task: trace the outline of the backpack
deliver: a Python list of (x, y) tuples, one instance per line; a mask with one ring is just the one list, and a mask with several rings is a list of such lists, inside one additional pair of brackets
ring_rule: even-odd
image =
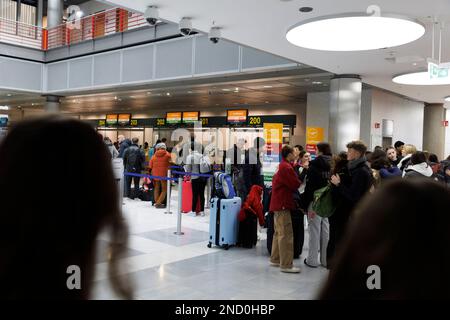
[(231, 199), (235, 197), (236, 195), (231, 179), (231, 177), (227, 174), (220, 172), (216, 172), (214, 175), (214, 179), (215, 181), (214, 186), (215, 190), (215, 194), (218, 198), (225, 199)]
[(200, 169), (200, 173), (209, 173), (211, 170), (211, 166), (209, 158), (206, 156), (202, 156), (200, 159), (200, 163), (199, 165)]
[(312, 207), (313, 211), (319, 216), (323, 218), (327, 218), (331, 216), (336, 210), (336, 206), (331, 192), (333, 187), (329, 184), (328, 185), (315, 191), (314, 193)]
[(132, 168), (135, 170), (139, 170), (142, 168), (142, 164), (141, 151), (137, 146), (130, 146), (128, 150), (128, 155), (127, 164)]

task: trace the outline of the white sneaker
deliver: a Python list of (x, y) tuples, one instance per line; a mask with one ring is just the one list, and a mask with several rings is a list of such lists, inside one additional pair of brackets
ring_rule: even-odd
[(197, 213), (196, 215), (196, 212), (190, 211), (190, 212), (186, 214), (189, 216), (196, 217)]
[(203, 217), (205, 217), (205, 213), (204, 212), (200, 212), (200, 216)]
[(300, 268), (293, 267), (291, 268), (281, 268), (280, 271), (286, 273), (299, 273), (301, 272)]
[(276, 267), (280, 267), (280, 264), (278, 263), (270, 262), (270, 266)]

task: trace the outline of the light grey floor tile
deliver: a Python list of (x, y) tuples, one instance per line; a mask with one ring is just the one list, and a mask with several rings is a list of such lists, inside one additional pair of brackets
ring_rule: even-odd
[(176, 228), (171, 228), (167, 229), (162, 229), (143, 233), (137, 234), (141, 237), (157, 241), (163, 242), (163, 243), (175, 246), (182, 246), (190, 244), (200, 242), (204, 242), (207, 246), (209, 236), (208, 232), (201, 231), (193, 229), (187, 228), (183, 228), (184, 235), (180, 236), (175, 235)]

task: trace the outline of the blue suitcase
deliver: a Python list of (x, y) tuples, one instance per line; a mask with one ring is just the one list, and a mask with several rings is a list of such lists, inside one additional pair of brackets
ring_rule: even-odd
[(208, 247), (210, 247), (214, 244), (228, 250), (229, 246), (236, 245), (238, 238), (238, 230), (239, 226), (238, 215), (241, 208), (241, 199), (237, 196), (232, 199), (223, 199), (215, 198), (211, 199), (210, 214), (210, 233)]

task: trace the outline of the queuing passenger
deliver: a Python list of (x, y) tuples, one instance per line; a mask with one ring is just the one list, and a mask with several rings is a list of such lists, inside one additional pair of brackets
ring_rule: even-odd
[(301, 157), (307, 152), (305, 151), (304, 151), (302, 146), (301, 145), (297, 145), (293, 147), (294, 151), (294, 154), (295, 158), (292, 164), (293, 164), (294, 168), (295, 169), (297, 170), (301, 165)]
[[(338, 255), (333, 269), (319, 297), (321, 299), (372, 299), (376, 300), (385, 299), (449, 299), (450, 270), (450, 215), (448, 214), (450, 206), (450, 191), (433, 181), (405, 180), (398, 180), (388, 184), (371, 197), (366, 198), (357, 208), (346, 238)], [(426, 264), (414, 263), (419, 252), (426, 252)], [(424, 228), (424, 213), (426, 213), (427, 227)]]
[(395, 166), (392, 166), (388, 158), (386, 153), (382, 149), (378, 149), (373, 152), (369, 161), (373, 176), (374, 180), (374, 187), (379, 187), (383, 180), (403, 176), (399, 168)]
[(397, 166), (401, 159), (397, 156), (397, 152), (395, 148), (394, 147), (390, 147), (386, 149), (387, 156), (389, 161), (390, 161), (391, 165), (397, 167)]
[[(204, 210), (205, 204), (205, 189), (207, 181), (207, 178), (194, 175), (191, 176), (192, 196), (192, 210), (188, 214), (191, 216), (197, 216), (197, 208), (199, 200), (200, 202), (200, 210), (199, 214), (202, 216), (205, 216)], [(203, 155), (203, 147), (199, 144), (192, 142), (191, 145), (191, 150), (190, 154), (186, 157), (186, 163), (184, 167), (185, 171), (196, 174), (201, 174), (200, 165)]]
[(150, 147), (149, 154), (149, 159), (151, 160), (154, 155), (156, 151), (156, 146), (161, 143), (161, 140), (159, 139), (158, 138), (155, 144), (151, 149)]
[(433, 174), (437, 174), (439, 172), (440, 168), (440, 163), (436, 154), (431, 154), (433, 153), (429, 154), (427, 159), (433, 171)]
[(399, 169), (403, 172), (408, 165), (409, 167), (410, 161), (410, 159), (413, 153), (415, 153), (417, 150), (415, 146), (410, 144), (407, 144), (403, 146), (402, 151), (402, 158), (397, 165)]
[[(334, 265), (334, 258), (336, 254), (340, 249), (342, 240), (346, 232), (348, 223), (350, 218), (349, 214), (353, 208), (353, 205), (351, 201), (345, 198), (341, 197), (336, 188), (332, 188), (332, 192), (336, 205), (335, 212), (329, 218), (330, 232), (327, 250), (327, 268), (332, 269)], [(339, 176), (343, 185), (351, 185), (351, 179), (348, 167), (347, 153), (344, 151), (333, 157), (332, 174)]]
[[(143, 150), (139, 148), (138, 143), (139, 139), (135, 137), (132, 140), (132, 145), (126, 149), (123, 156), (123, 160), (125, 171), (129, 173), (140, 174), (144, 168), (145, 156)], [(136, 194), (139, 189), (140, 185), (140, 177), (136, 176), (126, 176), (125, 179), (126, 183), (126, 187), (125, 191), (128, 198), (135, 198)], [(134, 192), (131, 191), (131, 185), (132, 179), (134, 184)]]
[[(308, 215), (309, 245), (309, 250), (307, 258), (304, 261), (305, 265), (312, 268), (317, 268), (320, 264), (325, 267), (327, 266), (326, 253), (329, 237), (329, 223), (328, 218), (323, 218), (316, 214), (312, 209), (312, 204), (315, 191), (324, 187), (327, 185), (331, 175), (331, 164), (332, 156), (330, 144), (322, 142), (317, 145), (318, 153), (318, 157), (310, 162), (307, 172), (306, 188), (302, 196), (303, 198), (302, 203)], [(319, 251), (320, 253), (320, 262), (319, 259)]]
[(117, 158), (119, 154), (117, 150), (114, 146), (112, 142), (109, 137), (105, 137), (103, 140), (111, 155), (111, 159), (113, 159)]
[(264, 139), (260, 137), (255, 137), (253, 147), (245, 152), (245, 163), (242, 167), (243, 173), (243, 179), (245, 187), (242, 190), (245, 200), (252, 186), (256, 185), (264, 187), (264, 177), (262, 171), (262, 160), (264, 148), (266, 143)]
[(247, 194), (244, 180), (244, 176), (243, 165), (245, 162), (245, 149), (246, 139), (240, 138), (234, 146), (227, 151), (224, 155), (225, 171), (231, 175), (233, 183), (237, 192), (237, 196), (241, 198), (242, 203), (244, 203), (246, 198), (246, 194)]
[[(117, 260), (126, 246), (127, 229), (121, 216), (117, 199), (118, 194), (115, 182), (109, 153), (103, 142), (92, 127), (77, 120), (53, 116), (44, 118), (22, 121), (13, 127), (0, 145), (0, 243), (0, 299), (78, 300), (91, 298), (91, 289), (94, 282), (94, 272), (96, 261), (96, 240), (100, 233), (106, 231), (111, 235), (111, 254), (109, 262), (110, 278), (115, 292), (123, 298), (131, 298), (131, 291), (116, 274), (118, 270)], [(23, 169), (29, 166), (29, 154), (33, 154), (33, 165), (40, 169), (33, 172), (33, 181), (39, 181), (40, 186), (27, 193), (25, 202), (21, 189), (24, 181), (29, 180), (29, 172)], [(70, 290), (67, 284), (76, 284), (75, 275), (79, 275), (80, 289)], [(52, 148), (42, 148), (42, 141), (52, 141)], [(55, 181), (68, 181), (63, 187), (55, 187)], [(77, 266), (79, 272), (70, 270), (69, 266)], [(71, 146), (67, 149), (67, 140)]]
[[(150, 161), (150, 169), (153, 176), (163, 177), (167, 177), (168, 169), (172, 162), (171, 154), (167, 152), (165, 144), (161, 142), (155, 146), (156, 151)], [(167, 193), (167, 180), (156, 178), (154, 178), (154, 190), (155, 208), (166, 208), (165, 201)]]
[(282, 159), (277, 172), (275, 174), (272, 181), (272, 194), (270, 204), (270, 211), (274, 212), (274, 222), (275, 232), (273, 237), (273, 241), (270, 262), (274, 266), (279, 266), (282, 272), (291, 273), (299, 273), (301, 269), (293, 267), (293, 234), (291, 214), (290, 210), (295, 209), (295, 205), (292, 193), (300, 187), (300, 182), (290, 162), (294, 159), (293, 149), (288, 146), (284, 146), (281, 151)]
[(405, 143), (401, 141), (397, 141), (394, 143), (394, 147), (395, 149), (397, 154), (397, 158), (398, 158), (400, 162), (403, 157), (403, 153), (402, 153)]
[(373, 180), (370, 168), (367, 165), (367, 160), (364, 156), (367, 149), (366, 145), (361, 141), (353, 141), (347, 144), (348, 176), (342, 176), (337, 173), (331, 176), (331, 183), (334, 185), (333, 192), (338, 203), (341, 202), (342, 206), (338, 208), (340, 216), (339, 219), (347, 222), (352, 211), (366, 193), (368, 193), (372, 186)]
[(119, 147), (119, 158), (123, 158), (125, 151), (132, 143), (130, 139), (124, 137), (123, 135), (119, 135), (118, 137)]
[(411, 155), (410, 164), (403, 172), (404, 178), (433, 178), (433, 171), (426, 159), (425, 152), (418, 151)]
[(150, 159), (149, 154), (149, 150), (150, 150), (148, 142), (146, 142), (144, 143), (144, 147), (143, 149), (145, 157), (145, 161), (148, 163)]
[(439, 181), (443, 183), (444, 183), (444, 185), (450, 188), (450, 156), (445, 160), (443, 160), (440, 164), (440, 169), (436, 175), (438, 180)]

